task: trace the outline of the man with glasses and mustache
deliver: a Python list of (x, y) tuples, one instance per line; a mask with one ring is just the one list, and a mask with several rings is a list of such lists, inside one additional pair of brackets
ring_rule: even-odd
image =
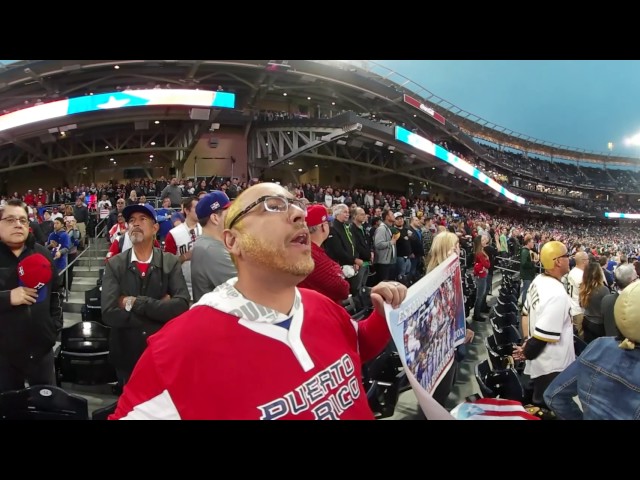
[(164, 251), (172, 254), (177, 255), (182, 265), (182, 269), (191, 298), (193, 298), (191, 271), (191, 265), (192, 251), (196, 240), (202, 233), (202, 227), (199, 222), (196, 207), (198, 200), (194, 197), (188, 197), (182, 204), (185, 221), (179, 225), (170, 230), (165, 239)]
[[(10, 199), (0, 211), (0, 392), (25, 388), (25, 380), (31, 385), (55, 385), (53, 346), (56, 342), (57, 332), (62, 326), (62, 310), (61, 283), (50, 254), (45, 247), (35, 242), (35, 238), (29, 234), (29, 223), (27, 211), (22, 201), (17, 199)], [(46, 284), (39, 284), (33, 289), (19, 284), (26, 275), (35, 278), (51, 278)], [(35, 267), (43, 268), (48, 271), (37, 272)], [(38, 254), (41, 263), (33, 262)]]
[(371, 290), (375, 310), (370, 317), (358, 323), (351, 320), (345, 309), (320, 293), (296, 286), (314, 269), (308, 228), (306, 222), (306, 204), (295, 198), (285, 188), (273, 183), (260, 183), (242, 192), (228, 210), (224, 224), (223, 241), (238, 268), (238, 278), (231, 279), (204, 296), (186, 313), (174, 320), (149, 340), (149, 346), (138, 363), (111, 419), (373, 419), (361, 380), (361, 365), (381, 352), (391, 337), (384, 316), (384, 302), (397, 308), (406, 296), (406, 287), (397, 282), (382, 282)]
[(572, 363), (575, 359), (572, 319), (570, 313), (571, 304), (570, 299), (561, 281), (562, 277), (569, 272), (569, 260), (570, 254), (563, 243), (556, 241), (549, 241), (543, 246), (540, 253), (540, 262), (544, 269), (544, 273), (535, 277), (529, 288), (523, 309), (522, 326), (525, 341), (523, 345), (514, 347), (513, 358), (517, 361), (526, 360), (525, 373), (531, 376), (533, 386), (533, 404), (544, 406), (544, 391), (555, 377)]
[(167, 322), (187, 310), (189, 303), (189, 295), (179, 261), (176, 256), (162, 252), (159, 248), (153, 248), (158, 228), (155, 211), (148, 203), (144, 205), (130, 205), (122, 211), (129, 228), (128, 235), (133, 247), (109, 259), (105, 266), (101, 295), (102, 316), (106, 324), (111, 327), (109, 343), (110, 349), (110, 361), (114, 365), (120, 386), (126, 384), (137, 361), (147, 345), (147, 338), (157, 332)]

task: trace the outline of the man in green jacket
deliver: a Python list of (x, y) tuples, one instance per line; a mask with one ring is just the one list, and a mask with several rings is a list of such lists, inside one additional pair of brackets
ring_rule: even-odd
[(520, 252), (520, 276), (523, 282), (521, 296), (521, 305), (525, 304), (528, 289), (536, 274), (536, 264), (539, 260), (538, 255), (533, 249), (534, 244), (534, 240), (531, 235), (527, 234), (524, 239), (524, 245)]

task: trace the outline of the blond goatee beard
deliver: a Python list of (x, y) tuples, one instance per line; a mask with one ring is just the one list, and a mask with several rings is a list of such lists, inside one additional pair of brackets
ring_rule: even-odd
[(313, 270), (315, 265), (310, 253), (308, 255), (294, 263), (287, 259), (288, 253), (284, 247), (276, 247), (250, 234), (244, 233), (239, 236), (242, 254), (249, 260), (268, 269), (290, 274), (295, 276), (304, 277), (308, 276)]

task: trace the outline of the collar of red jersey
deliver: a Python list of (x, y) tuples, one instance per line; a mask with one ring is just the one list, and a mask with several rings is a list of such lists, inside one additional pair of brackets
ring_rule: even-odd
[[(259, 334), (281, 342), (289, 347), (305, 372), (314, 368), (314, 363), (301, 339), (301, 333), (304, 317), (304, 312), (301, 295), (296, 287), (293, 306), (290, 312), (286, 315), (263, 305), (258, 304), (244, 297), (235, 287), (238, 279), (234, 277), (218, 287), (213, 291), (202, 296), (200, 300), (191, 307), (206, 306), (213, 308), (238, 318), (239, 324)], [(292, 319), (288, 329), (275, 325), (287, 319)]]
[(302, 302), (299, 290), (295, 288), (295, 297), (292, 309), (287, 315), (265, 306), (256, 303), (246, 298), (235, 288), (238, 278), (234, 277), (219, 286), (211, 292), (202, 296), (200, 300), (190, 308), (203, 305), (211, 307), (242, 319), (258, 322), (276, 324), (293, 317), (298, 311), (302, 309)]

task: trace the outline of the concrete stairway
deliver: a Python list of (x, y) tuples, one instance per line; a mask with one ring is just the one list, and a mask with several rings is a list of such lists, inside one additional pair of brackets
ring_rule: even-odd
[(93, 238), (89, 249), (74, 265), (74, 269), (73, 273), (74, 277), (67, 301), (63, 304), (64, 318), (64, 328), (81, 321), (81, 309), (85, 302), (85, 291), (89, 290), (96, 286), (99, 276), (99, 272), (104, 266), (105, 259), (109, 246), (107, 240), (103, 238)]

